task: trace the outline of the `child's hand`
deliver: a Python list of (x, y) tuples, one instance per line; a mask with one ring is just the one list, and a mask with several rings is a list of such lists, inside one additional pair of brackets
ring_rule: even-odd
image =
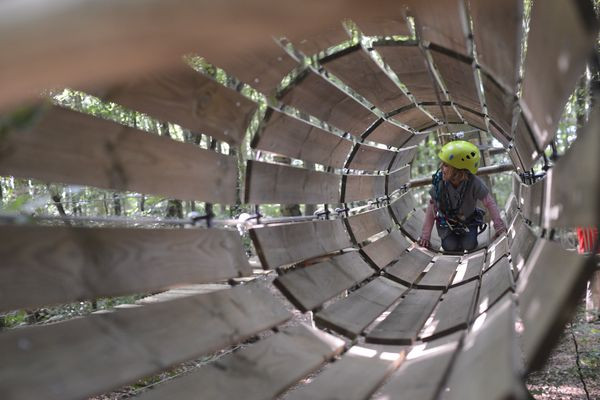
[(417, 243), (418, 243), (418, 245), (422, 247), (429, 248), (430, 246), (430, 241), (427, 239), (420, 238)]

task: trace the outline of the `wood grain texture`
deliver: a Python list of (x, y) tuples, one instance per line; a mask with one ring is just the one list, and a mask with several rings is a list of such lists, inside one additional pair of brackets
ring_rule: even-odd
[(311, 71), (307, 71), (302, 79), (295, 83), (292, 88), (285, 92), (281, 98), (282, 102), (307, 113), (322, 121), (358, 137), (373, 123), (377, 120), (377, 116), (368, 109), (346, 94), (324, 78)]
[(531, 253), (523, 272), (517, 283), (517, 293), (519, 297), (520, 312), (524, 327), (524, 331), (522, 335), (522, 346), (526, 365), (530, 368), (538, 368), (547, 356), (547, 349), (556, 342), (565, 324), (569, 321), (575, 306), (585, 288), (585, 283), (592, 271), (589, 262), (587, 266), (585, 257), (574, 252), (562, 249), (560, 245), (540, 238)]
[(385, 269), (385, 273), (395, 279), (407, 285), (412, 285), (421, 274), (427, 267), (431, 261), (433, 257), (417, 249), (414, 249), (401, 255), (397, 262)]
[(402, 146), (412, 135), (412, 133), (388, 121), (385, 120), (380, 124), (370, 133), (366, 137), (367, 140), (391, 146), (398, 147)]
[(492, 306), (507, 292), (513, 290), (513, 278), (510, 264), (507, 257), (503, 257), (502, 259), (482, 275), (481, 287), (480, 289), (477, 308), (476, 309), (478, 315), (486, 311)]
[(459, 111), (467, 123), (474, 127), (482, 130), (486, 130), (486, 125), (485, 121), (484, 116), (481, 112), (477, 111), (477, 112), (472, 109), (461, 106), (461, 104), (457, 104)]
[(345, 175), (345, 189), (342, 202), (349, 202), (374, 199), (385, 195), (385, 186), (386, 176), (382, 175)]
[(7, 225), (0, 228), (2, 266), (0, 270), (0, 310), (11, 310), (92, 299), (155, 291), (177, 285), (214, 282), (251, 274), (251, 268), (243, 251), (240, 237), (237, 232), (217, 229), (145, 229), (12, 226)]
[(0, 370), (0, 389), (6, 398), (76, 399), (84, 398), (111, 390), (167, 368), (172, 365), (210, 353), (243, 340), (259, 332), (277, 325), (289, 319), (291, 315), (267, 290), (251, 285), (243, 285), (230, 290), (223, 290), (135, 308), (123, 309), (111, 313), (99, 314), (50, 325), (29, 327), (5, 332), (0, 336), (0, 348), (3, 354), (11, 360), (11, 368)]
[[(509, 195), (509, 196), (506, 202), (505, 208), (504, 209), (507, 221), (512, 221), (515, 217), (516, 215), (519, 211), (518, 206), (518, 202), (517, 198), (514, 194), (514, 192)], [(543, 210), (546, 211), (548, 209), (546, 208)], [(545, 211), (544, 213), (545, 216)]]
[(532, 169), (536, 161), (541, 155), (533, 138), (531, 132), (524, 119), (523, 112), (517, 118), (516, 128), (514, 136), (514, 147), (517, 152), (523, 167), (527, 171)]
[(361, 243), (370, 237), (385, 230), (391, 229), (393, 227), (394, 223), (390, 215), (387, 207), (382, 207), (382, 208), (371, 210), (363, 213), (352, 215), (346, 220), (350, 228), (350, 232), (356, 242)]
[(403, 194), (390, 204), (390, 209), (397, 223), (401, 224), (411, 211), (416, 207), (416, 203), (413, 196), (411, 192), (408, 192)]
[(404, 185), (409, 184), (411, 173), (411, 168), (410, 164), (400, 168), (396, 170), (389, 173), (387, 177), (387, 193), (388, 195), (393, 193)]
[(268, 225), (263, 227), (253, 228), (249, 231), (256, 248), (262, 264), (266, 268), (273, 268), (323, 255), (352, 246), (350, 239), (344, 227), (342, 220), (323, 220), (275, 225)]
[[(426, 111), (431, 114), (439, 120), (446, 123), (462, 123), (462, 120), (452, 107), (446, 105), (442, 106), (437, 104), (435, 105), (420, 105), (420, 107)], [(442, 115), (442, 108), (444, 113)]]
[(496, 240), (488, 246), (486, 260), (486, 270), (493, 265), (504, 256), (509, 254), (509, 249), (507, 236), (503, 235), (502, 237)]
[(408, 24), (400, 8), (397, 5), (392, 8), (383, 16), (372, 18), (368, 18), (356, 16), (352, 19), (356, 23), (363, 34), (371, 36), (391, 36), (395, 35), (410, 36), (411, 34)]
[(521, 214), (535, 226), (540, 226), (543, 218), (545, 187), (546, 179), (541, 179), (531, 185), (522, 184), (520, 191), (520, 203)]
[(404, 124), (417, 131), (419, 131), (427, 129), (437, 125), (437, 123), (429, 116), (416, 106), (407, 107), (397, 114), (390, 118), (396, 122)]
[(430, 289), (445, 289), (449, 284), (453, 278), (460, 261), (460, 257), (454, 256), (439, 256), (434, 259), (433, 264), (423, 277), (417, 284), (418, 287)]
[(516, 99), (514, 94), (508, 93), (488, 76), (486, 73), (481, 73), (482, 82), (487, 110), (489, 115), (493, 121), (497, 123), (500, 128), (505, 132), (511, 132), (514, 109), (516, 105)]
[(383, 312), (397, 300), (408, 288), (385, 278), (379, 277), (353, 292), (346, 298), (337, 302), (317, 313), (314, 317), (318, 326), (328, 328), (340, 333), (352, 339), (356, 338), (361, 332)]
[(246, 194), (246, 202), (252, 204), (295, 204), (300, 203), (305, 204), (338, 203), (340, 196), (341, 175), (310, 170), (283, 165), (271, 164), (252, 160), (248, 160), (247, 169)]
[(399, 150), (393, 163), (389, 169), (391, 171), (395, 171), (408, 164), (412, 162), (417, 152), (417, 148), (418, 147), (414, 146), (403, 148)]
[(522, 399), (527, 398), (525, 386), (518, 372), (521, 370), (519, 349), (515, 329), (515, 320), (516, 314), (513, 300), (509, 298), (489, 312), (480, 328), (472, 330), (465, 338), (463, 350), (459, 353), (441, 397), (445, 400), (480, 399)]
[(401, 301), (385, 318), (385, 319), (369, 332), (366, 338), (368, 342), (376, 343), (410, 345), (415, 341), (419, 332), (433, 310), (442, 294), (443, 291), (411, 289), (404, 297)]
[[(521, 105), (533, 131), (538, 149), (543, 150), (554, 137), (566, 102), (579, 78), (584, 71), (587, 61), (594, 49), (594, 45), (597, 35), (597, 22), (593, 21), (592, 5), (585, 2), (568, 2), (553, 0), (532, 6), (529, 28), (527, 52), (523, 67), (524, 71), (523, 81), (521, 89), (522, 97)], [(548, 29), (549, 26), (556, 26), (556, 29)]]
[(200, 392), (203, 399), (232, 399), (236, 398), (257, 399), (275, 398), (288, 388), (342, 351), (344, 345), (343, 341), (325, 333), (302, 325), (287, 328), (255, 344), (220, 359), (209, 365), (183, 377), (144, 393), (140, 398), (144, 400), (159, 399), (186, 399), (197, 397)]
[(256, 149), (283, 155), (290, 157), (337, 168), (342, 168), (352, 148), (352, 142), (341, 137), (275, 110), (271, 110), (268, 119), (263, 128), (253, 141), (252, 147)]
[(363, 260), (357, 252), (353, 252), (334, 257), (327, 261), (296, 269), (276, 278), (274, 283), (296, 307), (304, 312), (313, 310), (328, 300), (363, 281), (374, 273), (373, 269)]
[(397, 260), (401, 255), (410, 245), (410, 244), (403, 234), (399, 230), (395, 230), (382, 238), (363, 247), (361, 251), (377, 268), (382, 269), (392, 262)]
[(517, 276), (524, 266), (537, 240), (537, 236), (533, 230), (523, 221), (518, 223), (514, 230), (509, 232), (509, 237), (513, 237), (510, 247), (511, 260), (515, 276)]
[[(306, 385), (294, 390), (285, 398), (289, 400), (356, 400), (367, 399), (378, 387), (401, 363), (405, 357), (406, 349), (396, 346), (374, 346), (360, 344), (352, 347), (343, 355), (341, 359), (329, 365), (318, 375)], [(349, 382), (360, 382), (360, 385), (350, 385)]]
[(437, 102), (438, 100), (436, 93), (439, 89), (432, 79), (427, 62), (423, 53), (417, 45), (405, 45), (403, 46), (377, 46), (375, 49), (381, 56), (384, 61), (396, 74), (401, 82), (405, 85), (418, 102)]
[(456, 274), (453, 279), (452, 285), (460, 284), (461, 282), (465, 282), (475, 278), (479, 276), (483, 269), (486, 257), (486, 250), (484, 249), (479, 251), (463, 256), (459, 265), (456, 271)]
[(136, 111), (145, 113), (159, 120), (173, 122), (195, 133), (201, 133), (237, 145), (241, 142), (257, 105), (239, 93), (224, 86), (184, 64), (170, 71), (150, 74), (91, 92), (103, 100), (119, 104)]
[(436, 308), (431, 317), (430, 321), (420, 334), (420, 338), (424, 340), (441, 335), (446, 334), (454, 330), (465, 328), (470, 323), (473, 316), (479, 281), (476, 280), (448, 289), (443, 298)]
[(479, 97), (479, 92), (476, 85), (475, 76), (475, 72), (471, 63), (453, 57), (439, 51), (430, 50), (433, 61), (453, 101), (457, 103), (475, 110), (481, 112), (481, 107)]
[(95, 186), (101, 188), (161, 195), (172, 198), (208, 201), (218, 203), (235, 203), (235, 190), (237, 178), (237, 170), (235, 158), (200, 149), (196, 146), (157, 136), (105, 120), (51, 105), (42, 115), (33, 128), (20, 131), (13, 131), (0, 138), (0, 174), (39, 179), (44, 181)]
[(517, 0), (505, 1), (500, 2), (492, 0), (469, 0), (469, 8), (473, 23), (473, 34), (478, 56), (478, 62), (494, 76), (501, 83), (515, 94), (518, 75), (518, 67), (521, 50), (523, 7), (523, 3)]
[(371, 171), (380, 171), (387, 170), (396, 155), (396, 152), (389, 150), (363, 144), (359, 144), (351, 161), (348, 165), (348, 169)]
[(372, 60), (367, 51), (360, 46), (355, 46), (354, 51), (347, 53), (342, 57), (337, 57), (323, 63), (324, 68), (342, 81), (356, 92), (364, 97), (375, 106), (386, 113), (398, 109), (411, 103), (410, 99), (402, 93), (398, 87), (376, 63)]
[(344, 28), (339, 18), (338, 20), (325, 27), (319, 31), (311, 31), (307, 30), (295, 35), (286, 35), (293, 44), (295, 48), (309, 56), (344, 42), (350, 40), (350, 37)]

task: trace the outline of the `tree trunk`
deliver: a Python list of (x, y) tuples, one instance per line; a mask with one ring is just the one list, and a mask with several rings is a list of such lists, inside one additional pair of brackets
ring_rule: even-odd
[(144, 212), (145, 210), (145, 195), (142, 194), (139, 201), (139, 208), (140, 212)]
[(169, 218), (178, 218), (182, 219), (183, 217), (183, 210), (182, 201), (180, 200), (169, 200), (167, 206), (166, 217)]
[(122, 210), (122, 205), (120, 197), (118, 193), (113, 193), (113, 203), (114, 215), (119, 216), (123, 215)]

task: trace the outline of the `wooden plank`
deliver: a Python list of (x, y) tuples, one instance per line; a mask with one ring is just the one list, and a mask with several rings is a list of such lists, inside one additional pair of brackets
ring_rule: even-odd
[(520, 373), (521, 367), (519, 348), (515, 330), (515, 319), (516, 315), (514, 302), (509, 298), (490, 311), (489, 315), (482, 315), (479, 329), (474, 329), (466, 336), (462, 351), (458, 355), (445, 388), (441, 391), (443, 400), (474, 399), (522, 399), (527, 398), (527, 392)]
[(513, 290), (513, 276), (511, 270), (510, 264), (507, 257), (503, 257), (500, 261), (483, 274), (481, 286), (478, 299), (477, 314), (480, 314), (487, 311), (491, 307), (507, 292)]
[(507, 131), (504, 131), (499, 128), (493, 120), (490, 120), (489, 126), (489, 130), (488, 132), (506, 148), (509, 148), (510, 142), (513, 138), (511, 130)]
[(252, 147), (256, 149), (284, 155), (289, 157), (336, 168), (342, 168), (353, 147), (352, 142), (315, 126), (272, 109), (268, 113), (267, 121), (264, 126), (253, 140)]
[(423, 277), (417, 284), (418, 287), (430, 289), (445, 289), (450, 283), (455, 273), (460, 261), (460, 257), (454, 256), (438, 256), (434, 259), (433, 264)]
[(428, 324), (424, 328), (420, 335), (423, 340), (446, 334), (454, 330), (466, 328), (471, 321), (473, 314), (479, 282), (478, 279), (458, 286), (451, 288), (446, 292), (433, 313)]
[(454, 102), (480, 112), (481, 108), (479, 97), (479, 92), (476, 85), (475, 76), (475, 72), (472, 65), (472, 60), (468, 59), (459, 59), (452, 56), (436, 50), (430, 49), (430, 53), (432, 57), (434, 64), (440, 75), (451, 97)]
[(408, 288), (383, 277), (379, 277), (353, 292), (346, 298), (335, 303), (314, 315), (314, 319), (318, 326), (334, 330), (352, 339), (356, 338), (359, 334), (383, 312), (395, 302)]
[(200, 149), (196, 146), (179, 142), (147, 133), (112, 122), (55, 106), (51, 106), (33, 128), (9, 132), (0, 139), (0, 145), (4, 151), (0, 161), (0, 174), (39, 179), (44, 181), (86, 185), (102, 188), (162, 195), (172, 198), (201, 200), (219, 203), (235, 203), (237, 175), (237, 170), (235, 158)]
[(407, 164), (412, 162), (417, 152), (418, 149), (415, 145), (410, 147), (406, 147), (399, 150), (393, 163), (389, 170), (393, 171), (397, 170)]
[(305, 204), (338, 203), (340, 195), (341, 175), (310, 170), (283, 165), (271, 164), (252, 160), (248, 160), (247, 169), (246, 196), (246, 202), (252, 204), (294, 204), (301, 203)]
[(523, 9), (523, 3), (518, 0), (504, 1), (500, 2), (492, 0), (470, 0), (469, 4), (470, 14), (473, 21), (473, 33), (475, 44), (477, 48), (478, 62), (500, 82), (513, 93), (516, 93), (516, 87), (518, 76), (518, 68), (521, 50)]
[(6, 398), (78, 399), (85, 398), (114, 389), (183, 361), (195, 358), (241, 341), (257, 333), (286, 321), (292, 315), (265, 289), (249, 284), (233, 288), (135, 308), (123, 309), (110, 313), (96, 314), (62, 323), (21, 328), (5, 332), (0, 336), (0, 348), (6, 359), (11, 359), (11, 368), (0, 369), (0, 389)]
[(389, 66), (418, 102), (438, 102), (436, 91), (440, 91), (437, 85), (433, 80), (427, 62), (423, 53), (419, 47), (416, 45), (381, 46), (377, 46), (375, 49), (381, 56), (384, 62)]
[(405, 361), (400, 367), (390, 378), (375, 398), (379, 400), (397, 399), (400, 395), (407, 399), (432, 400), (434, 399), (453, 359), (459, 344), (458, 338), (449, 342), (444, 338), (415, 346), (408, 354)]
[(322, 64), (326, 70), (338, 78), (357, 93), (361, 95), (379, 109), (387, 113), (412, 103), (411, 100), (401, 92), (399, 88), (377, 64), (372, 60), (367, 51), (363, 49), (360, 45), (356, 45), (342, 56), (333, 57), (323, 60)]
[(514, 94), (509, 94), (485, 73), (481, 73), (482, 83), (484, 92), (485, 102), (489, 115), (493, 121), (497, 123), (500, 128), (505, 132), (511, 132), (511, 128), (513, 117), (513, 112), (516, 105), (516, 98)]
[(515, 147), (513, 147), (509, 149), (507, 153), (512, 163), (515, 167), (515, 172), (518, 173), (522, 173), (525, 171), (525, 167), (523, 163), (522, 163), (519, 155)]
[(537, 226), (540, 226), (543, 217), (542, 213), (544, 205), (544, 188), (546, 180), (542, 179), (531, 185), (522, 184), (520, 191), (521, 196), (520, 201), (520, 207), (522, 215), (532, 223)]
[(507, 236), (503, 236), (496, 240), (488, 247), (487, 252), (486, 266), (486, 270), (495, 264), (496, 262), (509, 253), (509, 248)]
[(367, 335), (366, 340), (373, 343), (393, 344), (412, 345), (416, 339), (419, 332), (433, 310), (439, 299), (443, 291), (411, 289), (404, 297), (398, 305)]
[(427, 132), (423, 133), (415, 133), (410, 139), (406, 141), (403, 146), (406, 147), (411, 146), (415, 146), (420, 144), (424, 141), (429, 137), (430, 132)]
[(397, 262), (385, 269), (385, 273), (405, 284), (410, 285), (416, 280), (427, 267), (431, 261), (433, 257), (424, 252), (423, 252), (418, 249), (414, 249), (401, 255)]
[(368, 18), (356, 16), (352, 19), (358, 26), (363, 35), (374, 36), (411, 36), (411, 33), (408, 24), (402, 11), (396, 5), (383, 15), (379, 17)]
[(511, 193), (508, 198), (506, 202), (505, 209), (505, 213), (507, 221), (512, 221), (516, 215), (519, 211), (518, 206), (518, 202), (517, 197), (513, 194), (515, 193)]
[(413, 129), (417, 131), (425, 130), (437, 125), (437, 122), (430, 117), (417, 107), (413, 105), (413, 106), (404, 108), (398, 113), (393, 115), (391, 118), (393, 121), (401, 123), (408, 126)]
[(173, 122), (195, 133), (201, 133), (237, 145), (242, 141), (251, 118), (257, 108), (256, 104), (234, 90), (229, 89), (185, 64), (170, 71), (150, 74), (91, 92), (105, 101), (116, 103), (133, 110), (145, 113), (159, 120)]
[[(325, 370), (318, 375), (306, 385), (294, 390), (285, 399), (290, 400), (328, 400), (337, 399), (354, 400), (367, 399), (392, 372), (397, 369), (403, 360), (406, 352), (405, 348), (398, 346), (377, 346), (360, 344), (353, 346), (345, 353), (341, 359), (325, 367)], [(349, 382), (360, 382), (360, 385), (349, 384)]]
[(145, 229), (13, 226), (7, 225), (0, 228), (0, 240), (3, 244), (0, 253), (3, 262), (0, 271), (0, 311), (4, 311), (92, 299), (155, 291), (177, 285), (221, 281), (231, 278), (250, 275), (252, 271), (243, 251), (240, 237), (237, 232), (217, 229)]
[(487, 130), (485, 120), (484, 115), (471, 109), (461, 106), (461, 104), (457, 104), (459, 111), (463, 117), (466, 122), (470, 125), (476, 128), (483, 130)]
[(377, 120), (377, 116), (368, 109), (345, 93), (321, 76), (311, 71), (306, 71), (303, 77), (281, 96), (282, 102), (307, 113), (324, 122), (359, 137)]
[(560, 244), (540, 239), (531, 253), (523, 272), (517, 284), (517, 293), (519, 297), (520, 312), (524, 327), (524, 331), (522, 335), (522, 347), (526, 364), (530, 370), (539, 367), (547, 356), (549, 350), (557, 341), (566, 323), (570, 320), (585, 288), (585, 283), (595, 267), (595, 262), (586, 263), (585, 257), (572, 251), (568, 251), (561, 248)]
[(307, 30), (297, 35), (287, 35), (287, 36), (293, 44), (296, 49), (309, 56), (316, 54), (329, 48), (340, 44), (349, 41), (350, 37), (344, 28), (338, 17), (338, 20), (326, 27), (325, 27), (318, 31), (314, 30), (311, 31)]
[(345, 175), (345, 190), (343, 193), (343, 197), (342, 202), (348, 202), (374, 199), (385, 195), (385, 185), (386, 177), (382, 175)]
[(527, 171), (532, 169), (536, 161), (541, 155), (537, 148), (530, 131), (525, 121), (522, 113), (518, 116), (514, 139), (514, 147), (517, 152), (523, 167)]
[(405, 250), (409, 248), (410, 244), (403, 234), (399, 230), (395, 230), (382, 238), (365, 246), (361, 250), (361, 252), (366, 255), (373, 265), (380, 269), (382, 269), (392, 262), (397, 260)]
[(452, 282), (452, 285), (460, 284), (460, 283), (468, 281), (478, 277), (483, 269), (486, 257), (486, 250), (481, 250), (476, 252), (468, 254), (462, 257), (461, 261), (456, 271), (456, 274)]
[(416, 204), (413, 196), (411, 192), (406, 192), (399, 197), (390, 204), (390, 209), (394, 218), (398, 224), (401, 224), (409, 213), (416, 207)]
[(317, 264), (295, 269), (276, 278), (274, 283), (296, 307), (304, 312), (313, 310), (343, 291), (351, 288), (370, 276), (374, 273), (373, 269), (363, 260), (357, 252), (350, 252)]
[[(408, 235), (413, 241), (418, 241), (418, 239), (421, 235), (422, 229), (424, 222), (425, 216), (425, 212), (421, 209), (417, 209), (402, 225), (402, 231)], [(441, 246), (441, 240), (437, 232), (437, 229), (433, 229), (431, 233), (430, 244), (431, 248), (435, 250), (439, 249)]]
[[(439, 120), (443, 122), (452, 124), (454, 123), (458, 124), (463, 122), (459, 115), (455, 111), (452, 107), (448, 106), (441, 106), (438, 104), (431, 105), (429, 104), (425, 105), (420, 103), (420, 107), (435, 117)], [(444, 114), (442, 114), (442, 109), (443, 107)]]
[(405, 166), (401, 168), (391, 172), (387, 176), (387, 189), (386, 193), (389, 195), (400, 189), (410, 181), (411, 169), (410, 165)]
[(521, 223), (516, 232), (510, 232), (510, 234), (513, 238), (510, 250), (512, 264), (515, 275), (517, 276), (525, 264), (532, 250), (537, 239), (537, 236), (532, 229), (525, 222)]
[(387, 170), (396, 155), (396, 152), (389, 150), (364, 144), (358, 144), (357, 149), (348, 166), (349, 169), (370, 171), (380, 171)]
[(365, 136), (367, 140), (391, 146), (398, 147), (402, 146), (405, 142), (411, 138), (412, 133), (390, 122), (384, 120), (381, 124), (380, 124), (371, 132)]
[(394, 225), (394, 223), (391, 218), (387, 206), (362, 213), (353, 215), (347, 219), (347, 223), (349, 226), (349, 230), (354, 239), (358, 244), (363, 242), (372, 236), (385, 230), (391, 229)]
[(274, 268), (334, 252), (352, 245), (341, 218), (336, 220), (318, 220), (305, 222), (273, 225), (269, 225), (250, 229), (250, 236), (254, 243), (263, 267), (268, 268)]
[[(527, 52), (523, 67), (524, 73), (522, 87), (522, 107), (533, 131), (538, 149), (543, 150), (548, 145), (555, 135), (565, 104), (577, 81), (583, 73), (588, 59), (594, 50), (597, 36), (597, 24), (591, 4), (587, 2), (568, 2), (553, 0), (542, 4), (532, 5), (528, 37)], [(556, 29), (547, 29), (551, 26), (556, 26)]]
[(161, 399), (187, 399), (195, 397), (200, 393), (203, 399), (215, 399), (233, 398), (256, 399), (275, 398), (295, 383), (315, 370), (325, 362), (343, 350), (344, 342), (331, 335), (303, 325), (297, 325), (285, 329), (255, 344), (220, 359), (192, 373), (144, 393), (140, 398), (144, 400)]

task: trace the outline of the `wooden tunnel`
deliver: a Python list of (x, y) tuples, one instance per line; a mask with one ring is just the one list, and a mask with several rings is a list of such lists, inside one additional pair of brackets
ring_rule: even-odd
[[(141, 394), (141, 399), (212, 398), (369, 399), (527, 399), (524, 377), (544, 361), (571, 312), (594, 265), (586, 257), (564, 250), (551, 236), (553, 229), (598, 225), (600, 124), (598, 109), (592, 110), (590, 123), (563, 157), (534, 184), (514, 174), (513, 192), (505, 207), (509, 233), (470, 254), (452, 255), (415, 246), (425, 214), (408, 187), (416, 147), (436, 126), (467, 125), (487, 132), (504, 145), (518, 173), (530, 171), (554, 137), (564, 105), (594, 52), (597, 27), (593, 6), (584, 0), (534, 1), (524, 30), (524, 4), (518, 0), (357, 1), (226, 1), (219, 2), (87, 0), (44, 2), (31, 0), (0, 3), (0, 114), (9, 115), (25, 107), (33, 117), (0, 132), (0, 174), (10, 176), (231, 205), (241, 196), (246, 204), (318, 204), (331, 211), (320, 217), (252, 224), (249, 234), (263, 268), (279, 271), (271, 289), (240, 278), (254, 274), (237, 230), (219, 226), (184, 229), (104, 227), (18, 223), (0, 225), (0, 312), (131, 294), (152, 293), (195, 284), (238, 282), (221, 290), (188, 295), (51, 324), (0, 331), (0, 398), (5, 399), (80, 399), (110, 391), (181, 363), (259, 338), (213, 363)], [(234, 152), (223, 154), (39, 100), (40, 92), (67, 86), (227, 144), (233, 151), (249, 141), (255, 154), (275, 154), (304, 162), (289, 166), (256, 158), (240, 166)], [(227, 86), (191, 67), (188, 54), (197, 55), (237, 80)], [(288, 323), (294, 314), (311, 312), (316, 327)], [(237, 87), (261, 94), (262, 106)], [(245, 176), (244, 188), (236, 187), (240, 170)], [(258, 117), (258, 130), (247, 129)]]

